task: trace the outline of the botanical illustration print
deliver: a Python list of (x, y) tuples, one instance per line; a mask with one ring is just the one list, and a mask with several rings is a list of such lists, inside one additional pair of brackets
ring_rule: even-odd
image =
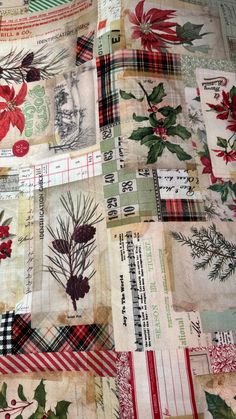
[(27, 84), (23, 83), (19, 90), (17, 95), (14, 88), (7, 85), (0, 86), (0, 97), (2, 101), (0, 103), (0, 141), (6, 136), (11, 126), (12, 127), (17, 127), (21, 135), (23, 131), (25, 124), (25, 118), (20, 107), (24, 102), (27, 92)]
[[(188, 104), (188, 113), (191, 131), (193, 135), (193, 146), (199, 159), (199, 163), (203, 166), (198, 169), (202, 172), (201, 173), (209, 176), (209, 183), (205, 186), (212, 192), (215, 199), (219, 200), (219, 204), (222, 203), (221, 208), (221, 213), (223, 209), (228, 215), (223, 218), (229, 218), (233, 220), (236, 215), (236, 183), (232, 180), (215, 177), (212, 166), (211, 157), (207, 141), (206, 129), (200, 103), (200, 92), (198, 88), (195, 92), (195, 89), (187, 88), (185, 90)], [(212, 216), (217, 215), (218, 211), (214, 211), (215, 204), (213, 202), (209, 202), (209, 206), (206, 201), (206, 207), (207, 215)], [(222, 105), (212, 105), (221, 110), (224, 109)], [(203, 183), (204, 182), (203, 177), (201, 177)], [(219, 217), (222, 219), (223, 214)], [(206, 199), (210, 199), (206, 195)]]
[(77, 300), (84, 298), (90, 289), (89, 282), (96, 273), (95, 269), (89, 270), (93, 263), (92, 259), (96, 244), (96, 230), (95, 225), (102, 220), (102, 214), (96, 215), (96, 211), (98, 206), (93, 199), (82, 194), (78, 195), (74, 203), (70, 192), (65, 196), (61, 196), (60, 201), (67, 214), (67, 219), (62, 219), (60, 215), (57, 218), (58, 227), (55, 231), (51, 227), (47, 227), (53, 239), (50, 248), (54, 256), (48, 256), (51, 264), (48, 268), (49, 272), (64, 289), (71, 298), (74, 310), (77, 311)]
[[(60, 144), (50, 145), (49, 149), (56, 152), (63, 151), (67, 152), (73, 150), (77, 150), (84, 147), (88, 147), (96, 143), (96, 132), (97, 128), (96, 113), (96, 100), (95, 93), (96, 89), (95, 68), (93, 61), (87, 64), (81, 65), (79, 70), (65, 74), (63, 78), (55, 89), (55, 130)], [(87, 86), (91, 84), (95, 88), (88, 91)]]
[[(232, 238), (235, 234), (235, 223), (227, 222), (184, 223), (185, 222), (174, 223), (170, 222), (165, 224), (167, 253), (169, 260), (170, 272), (172, 284), (172, 288), (173, 306), (176, 311), (203, 311), (207, 310), (220, 311), (235, 307), (235, 289), (236, 267), (236, 243)], [(220, 301), (216, 296), (220, 294), (221, 296)]]
[(5, 218), (5, 212), (4, 210), (0, 210), (0, 262), (7, 258), (11, 258), (12, 248), (12, 242), (11, 238), (15, 237), (15, 235), (10, 232), (11, 228), (10, 225), (12, 221), (12, 218)]
[(103, 199), (101, 183), (101, 177), (95, 177), (90, 179), (52, 187), (35, 193), (35, 231), (34, 246), (36, 250), (34, 260), (34, 283), (32, 307), (32, 327), (44, 327), (55, 325), (104, 323), (108, 323), (108, 319), (110, 315), (110, 288), (108, 270), (106, 231), (106, 223), (104, 217)]
[[(206, 14), (201, 6), (182, 4), (184, 3), (175, 0), (169, 1), (158, 0), (158, 2), (142, 0), (138, 2), (132, 2), (125, 1), (124, 11), (126, 35), (128, 45), (132, 45), (132, 48), (140, 48), (139, 45), (146, 50), (156, 52), (175, 52), (185, 54), (198, 54), (202, 55), (211, 54), (215, 56), (223, 58), (225, 56), (223, 43), (221, 34), (219, 34), (219, 29), (218, 25), (220, 21), (217, 15)], [(217, 51), (216, 44), (217, 40), (222, 47), (221, 51)]]
[(236, 384), (235, 386), (236, 374), (233, 372), (229, 373), (213, 374), (199, 376), (194, 378), (194, 384), (196, 395), (195, 395), (198, 405), (198, 412), (204, 414), (203, 418), (222, 419), (236, 419)]
[(53, 52), (53, 50), (48, 50), (47, 46), (44, 46), (34, 51), (24, 49), (14, 48), (7, 54), (0, 57), (1, 67), (0, 72), (1, 79), (6, 83), (16, 83), (31, 82), (51, 78), (61, 72), (61, 64), (68, 56), (68, 52), (65, 48), (58, 52)]
[(153, 88), (151, 93), (149, 95), (141, 82), (137, 82), (141, 90), (141, 97), (137, 97), (132, 93), (120, 90), (120, 95), (123, 100), (135, 100), (138, 102), (142, 102), (145, 98), (146, 102), (146, 115), (137, 115), (133, 112), (133, 120), (137, 122), (147, 121), (148, 126), (140, 127), (132, 132), (128, 139), (140, 142), (141, 145), (144, 145), (149, 148), (147, 159), (147, 163), (155, 163), (162, 155), (165, 149), (176, 156), (179, 160), (183, 161), (192, 159), (191, 155), (185, 152), (183, 148), (178, 144), (173, 143), (171, 139), (176, 136), (185, 141), (191, 137), (191, 133), (187, 129), (187, 128), (177, 122), (178, 115), (182, 114), (182, 105), (175, 107), (168, 105), (160, 106), (161, 103), (167, 95), (165, 89), (164, 84), (160, 83)]
[[(230, 73), (215, 71), (197, 69), (197, 78), (201, 100), (200, 101), (206, 127), (207, 139), (207, 146), (211, 157), (212, 171), (217, 185), (221, 183), (221, 179), (230, 178), (234, 184), (235, 173), (236, 151), (236, 118), (235, 114), (236, 106), (236, 90), (235, 85), (236, 81), (234, 73)], [(223, 190), (218, 190), (223, 196), (227, 196), (231, 190), (234, 194), (234, 186), (229, 188), (226, 184)], [(215, 186), (212, 190), (217, 190), (218, 186)]]
[[(204, 25), (197, 25), (190, 22), (187, 22), (182, 26), (175, 22), (170, 21), (170, 19), (176, 18), (176, 10), (164, 10), (156, 8), (152, 8), (145, 12), (144, 11), (144, 6), (145, 0), (141, 0), (137, 5), (135, 9), (135, 13), (129, 13), (129, 21), (133, 24), (132, 29), (133, 30), (132, 37), (134, 39), (140, 38), (141, 40), (142, 47), (150, 51), (155, 50), (165, 52), (169, 47), (174, 45), (193, 46), (196, 39), (201, 39), (209, 33), (202, 31)], [(206, 47), (206, 53), (208, 52)]]
[(217, 119), (226, 120), (228, 125), (226, 126), (226, 130), (229, 130), (231, 132), (229, 137), (225, 138), (217, 137), (217, 145), (221, 148), (212, 150), (217, 154), (217, 157), (223, 158), (226, 164), (232, 161), (236, 161), (236, 88), (234, 85), (229, 92), (223, 90), (221, 93), (221, 102), (218, 104), (213, 104), (207, 103), (211, 110), (215, 111)]
[(208, 274), (208, 278), (212, 281), (217, 279), (221, 281), (225, 281), (235, 273), (236, 269), (236, 244), (226, 240), (222, 233), (217, 230), (214, 223), (207, 228), (203, 226), (201, 228), (191, 227), (191, 236), (186, 236), (180, 232), (172, 232), (173, 239), (183, 245), (187, 245), (190, 250), (194, 265), (195, 270), (206, 270), (210, 268), (210, 272)]
[(33, 400), (28, 400), (24, 392), (24, 388), (22, 384), (19, 384), (17, 390), (18, 397), (15, 398), (10, 401), (8, 398), (7, 389), (7, 383), (3, 382), (0, 393), (0, 414), (3, 413), (5, 414), (4, 419), (10, 419), (12, 418), (17, 419), (22, 419), (29, 414), (29, 408), (32, 409), (32, 405), (34, 405), (35, 412), (27, 418), (30, 419), (47, 419), (45, 418), (54, 419), (56, 418), (61, 419), (67, 419), (68, 408), (71, 403), (65, 400), (58, 401), (54, 409), (48, 405), (47, 394), (45, 388), (44, 380), (41, 380), (38, 386), (35, 388), (34, 393)]

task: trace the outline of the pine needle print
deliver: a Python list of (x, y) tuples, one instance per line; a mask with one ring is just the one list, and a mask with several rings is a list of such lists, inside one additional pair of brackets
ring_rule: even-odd
[(64, 48), (58, 52), (54, 52), (48, 49), (46, 45), (33, 52), (25, 49), (13, 48), (6, 56), (0, 56), (0, 78), (9, 84), (14, 83), (30, 82), (48, 79), (54, 77), (62, 72), (63, 62), (68, 56), (68, 51)]
[(191, 229), (192, 235), (188, 237), (180, 232), (171, 232), (173, 239), (184, 245), (188, 246), (191, 251), (191, 256), (194, 261), (195, 270), (204, 270), (209, 269), (208, 278), (212, 281), (219, 279), (222, 282), (230, 278), (236, 272), (236, 244), (225, 239), (224, 235), (217, 230), (214, 223), (207, 228), (203, 227), (199, 228), (193, 227)]
[(98, 204), (91, 197), (83, 195), (82, 193), (78, 195), (76, 200), (74, 201), (70, 192), (65, 195), (61, 195), (60, 202), (67, 214), (66, 220), (59, 215), (57, 219), (58, 226), (55, 230), (48, 226), (48, 230), (53, 239), (49, 248), (53, 256), (47, 256), (51, 264), (45, 268), (64, 289), (66, 293), (70, 296), (74, 310), (77, 311), (77, 300), (84, 298), (90, 289), (89, 282), (96, 272), (93, 268), (93, 260), (92, 256), (96, 246), (96, 224), (102, 221), (102, 213), (97, 214)]

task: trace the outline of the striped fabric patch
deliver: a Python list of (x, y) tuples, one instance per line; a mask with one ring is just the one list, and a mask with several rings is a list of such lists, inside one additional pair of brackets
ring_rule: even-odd
[(31, 0), (29, 6), (29, 12), (34, 12), (46, 10), (50, 8), (62, 5), (70, 2), (72, 0)]
[(95, 351), (93, 352), (72, 352), (31, 354), (25, 355), (14, 355), (0, 356), (0, 374), (23, 373), (45, 371), (90, 371), (100, 376), (106, 376), (115, 377), (117, 373), (116, 360), (118, 355), (113, 351)]

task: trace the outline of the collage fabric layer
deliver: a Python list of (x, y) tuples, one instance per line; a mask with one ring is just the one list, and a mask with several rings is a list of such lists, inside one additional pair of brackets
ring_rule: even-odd
[(236, 89), (236, 0), (4, 0), (0, 3), (0, 419), (236, 419)]

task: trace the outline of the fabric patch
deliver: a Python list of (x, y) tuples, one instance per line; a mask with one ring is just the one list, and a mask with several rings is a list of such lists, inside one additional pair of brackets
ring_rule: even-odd
[(103, 127), (107, 125), (115, 125), (120, 123), (119, 104), (119, 93), (115, 87), (115, 73), (121, 71), (128, 71), (138, 73), (155, 73), (155, 75), (159, 74), (163, 76), (173, 75), (180, 78), (181, 72), (181, 67), (180, 56), (175, 54), (166, 54), (135, 50), (125, 50), (123, 51), (119, 51), (113, 54), (103, 56), (97, 58), (98, 86), (99, 110), (99, 117), (100, 127)]
[(13, 349), (12, 334), (12, 328), (14, 317), (14, 311), (10, 311), (2, 314), (2, 316), (0, 328), (0, 354), (3, 355), (11, 354)]
[(112, 325), (103, 325), (93, 324), (89, 325), (69, 326), (60, 327), (40, 328), (35, 329), (31, 328), (31, 318), (30, 314), (25, 314), (23, 315), (16, 315), (14, 319), (13, 330), (13, 353), (15, 354), (19, 353), (24, 354), (30, 353), (49, 352), (78, 351), (101, 350), (110, 350), (114, 348)]
[(92, 31), (85, 35), (77, 38), (76, 57), (76, 64), (77, 66), (92, 59), (93, 58), (93, 54), (94, 38), (95, 33), (96, 32)]

